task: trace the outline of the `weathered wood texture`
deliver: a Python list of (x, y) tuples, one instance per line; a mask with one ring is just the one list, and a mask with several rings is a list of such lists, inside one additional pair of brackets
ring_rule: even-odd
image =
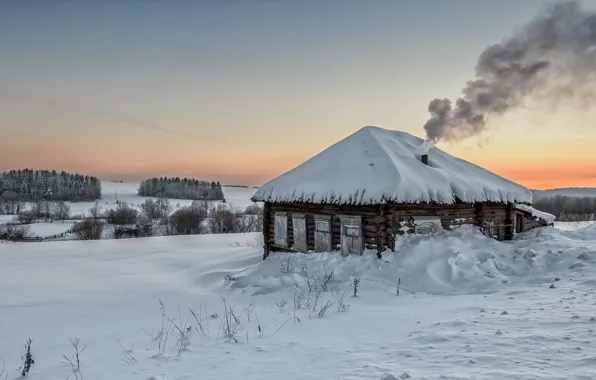
[(267, 258), (270, 252), (270, 244), (268, 243), (273, 237), (271, 232), (271, 228), (273, 224), (273, 221), (271, 217), (271, 203), (265, 203), (263, 210), (263, 229), (264, 245), (264, 249), (263, 260)]
[[(287, 213), (287, 235), (288, 251), (292, 251), (294, 242), (292, 214), (304, 214), (306, 221), (306, 229), (307, 251), (314, 251), (315, 215), (331, 215), (332, 250), (340, 250), (341, 235), (340, 215), (362, 217), (362, 233), (365, 249), (377, 250), (379, 258), (385, 249), (394, 250), (396, 241), (400, 235), (414, 233), (414, 228), (412, 224), (412, 217), (419, 216), (434, 216), (440, 218), (443, 229), (449, 230), (454, 227), (466, 224), (478, 226), (486, 235), (499, 240), (511, 239), (515, 230), (516, 214), (521, 211), (512, 209), (512, 205), (502, 204), (482, 203), (470, 204), (458, 203), (450, 205), (428, 204), (392, 204), (357, 206), (320, 205), (314, 204), (284, 203), (265, 203), (264, 212), (264, 233), (265, 250), (264, 259), (269, 253), (269, 249), (274, 243), (275, 215), (279, 211)], [(544, 226), (528, 213), (523, 213), (523, 220), (522, 231)], [(274, 247), (271, 249), (285, 250), (279, 247)]]
[[(315, 222), (314, 215), (327, 215), (331, 216), (332, 249), (337, 250), (340, 248), (340, 240), (341, 228), (339, 215), (362, 216), (362, 233), (366, 249), (377, 249), (376, 243), (378, 239), (377, 225), (382, 222), (377, 222), (375, 218), (379, 215), (379, 206), (343, 206), (321, 205), (282, 203), (284, 204), (266, 203), (269, 207), (264, 218), (274, 220), (276, 212), (284, 212), (288, 213), (288, 247), (292, 247), (294, 240), (293, 234), (292, 213), (300, 213), (305, 214), (306, 222), (307, 250), (314, 250), (314, 242)], [(265, 245), (269, 245), (274, 244), (274, 222), (267, 226), (267, 233), (264, 226), (264, 237)]]

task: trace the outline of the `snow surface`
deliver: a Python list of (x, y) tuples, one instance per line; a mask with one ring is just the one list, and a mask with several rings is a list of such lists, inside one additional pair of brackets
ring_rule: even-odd
[(391, 201), (401, 203), (423, 203), (432, 202), (450, 204), (458, 199), (467, 203), (492, 201), (502, 203), (506, 202), (528, 204), (532, 203), (532, 193), (524, 187), (459, 158), (454, 157), (435, 147), (429, 147), (429, 166), (420, 162), (424, 140), (403, 132), (387, 130), (371, 126), (363, 128), (332, 146), (290, 171), (266, 183), (254, 194), (253, 201), (286, 202), (296, 201), (316, 203), (347, 204), (369, 204)]
[[(28, 377), (32, 380), (61, 380), (75, 377), (61, 356), (74, 353), (68, 339), (78, 337), (86, 348), (81, 355), (81, 373), (85, 379), (137, 380), (210, 379), (521, 379), (595, 379), (596, 371), (596, 225), (566, 232), (547, 227), (516, 235), (515, 241), (500, 242), (485, 237), (469, 225), (433, 236), (409, 236), (399, 240), (398, 253), (385, 252), (383, 260), (375, 260), (375, 253), (352, 257), (327, 253), (307, 254), (273, 254), (263, 262), (260, 234), (183, 236), (84, 242), (78, 241), (18, 244), (0, 243), (0, 368), (4, 358), (9, 379), (19, 378), (25, 339), (33, 337), (32, 352), (35, 362)], [(305, 272), (315, 279), (326, 270), (335, 273), (325, 297), (334, 303), (342, 290), (350, 290), (353, 276), (362, 279), (356, 299), (349, 292), (343, 300), (350, 308), (342, 313), (334, 306), (321, 318), (298, 309), (293, 320), (292, 299), (296, 282), (305, 286)], [(157, 344), (144, 331), (154, 334), (162, 325), (158, 300), (163, 300), (168, 316), (196, 328), (188, 308), (204, 315), (219, 314), (203, 321), (207, 337), (195, 332), (190, 345), (179, 354), (174, 350), (175, 332), (171, 331), (163, 354), (158, 354)], [(221, 328), (224, 313), (221, 295), (234, 307), (242, 326), (235, 344), (224, 337)], [(396, 296), (396, 281), (401, 278), (400, 296)], [(253, 307), (250, 317), (243, 311), (249, 304)], [(289, 302), (281, 312), (282, 298)], [(124, 353), (118, 342), (130, 353)]]
[(32, 236), (36, 236), (44, 238), (61, 234), (71, 229), (74, 223), (73, 221), (55, 221), (53, 222), (39, 222), (33, 223), (28, 226), (30, 227), (29, 231)]
[(530, 206), (522, 204), (516, 204), (515, 207), (516, 208), (523, 211), (531, 213), (531, 215), (535, 217), (543, 220), (549, 224), (553, 223), (555, 221), (556, 217), (554, 215), (536, 209)]

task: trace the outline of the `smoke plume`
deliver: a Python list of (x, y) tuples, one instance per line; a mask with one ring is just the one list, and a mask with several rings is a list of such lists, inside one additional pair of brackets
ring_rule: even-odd
[(440, 140), (454, 141), (478, 135), (486, 130), (488, 121), (491, 117), (500, 116), (514, 108), (523, 106), (527, 100), (547, 101), (552, 105), (562, 101), (585, 101), (596, 94), (596, 13), (583, 10), (577, 1), (565, 1), (553, 4), (544, 9), (537, 17), (514, 32), (512, 36), (500, 43), (488, 47), (481, 54), (475, 68), (476, 78), (469, 81), (463, 89), (461, 97), (456, 100), (454, 105), (449, 99), (435, 99), (430, 102), (428, 109), (431, 116), (424, 126), (428, 141), (435, 143)]

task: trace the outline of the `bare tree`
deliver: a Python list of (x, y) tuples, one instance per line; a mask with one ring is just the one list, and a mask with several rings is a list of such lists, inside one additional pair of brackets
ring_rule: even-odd
[(69, 218), (70, 216), (70, 206), (69, 206), (63, 201), (55, 201), (50, 204), (50, 214), (53, 219), (58, 220), (65, 220)]
[(186, 207), (176, 210), (169, 218), (166, 226), (168, 234), (175, 235), (186, 235), (199, 234), (205, 231), (204, 223), (206, 218), (204, 214), (198, 209), (194, 207)]
[(78, 222), (73, 225), (72, 230), (76, 237), (80, 240), (100, 240), (105, 226), (105, 224), (103, 221), (95, 219), (85, 219), (79, 222)]

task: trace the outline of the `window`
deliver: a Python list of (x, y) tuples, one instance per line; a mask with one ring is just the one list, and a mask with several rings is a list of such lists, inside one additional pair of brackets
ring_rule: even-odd
[(286, 247), (287, 245), (287, 217), (286, 213), (275, 213), (275, 222), (274, 233), (275, 245)]
[(331, 234), (330, 217), (328, 216), (315, 215), (315, 240), (314, 244), (315, 252), (327, 252), (331, 251)]
[(414, 228), (415, 234), (432, 234), (437, 232), (442, 229), (441, 223), (441, 219), (437, 217), (431, 216), (414, 216), (412, 217)]
[(325, 220), (316, 220), (315, 225), (316, 223), (316, 231), (325, 232), (329, 232), (329, 221)]
[(306, 220), (304, 214), (294, 214), (292, 219), (293, 223), (293, 248), (297, 250), (303, 251), (307, 251), (307, 239)]
[(363, 244), (361, 224), (361, 217), (351, 217), (340, 217), (341, 231), (341, 249), (343, 254), (362, 254), (363, 250)]

